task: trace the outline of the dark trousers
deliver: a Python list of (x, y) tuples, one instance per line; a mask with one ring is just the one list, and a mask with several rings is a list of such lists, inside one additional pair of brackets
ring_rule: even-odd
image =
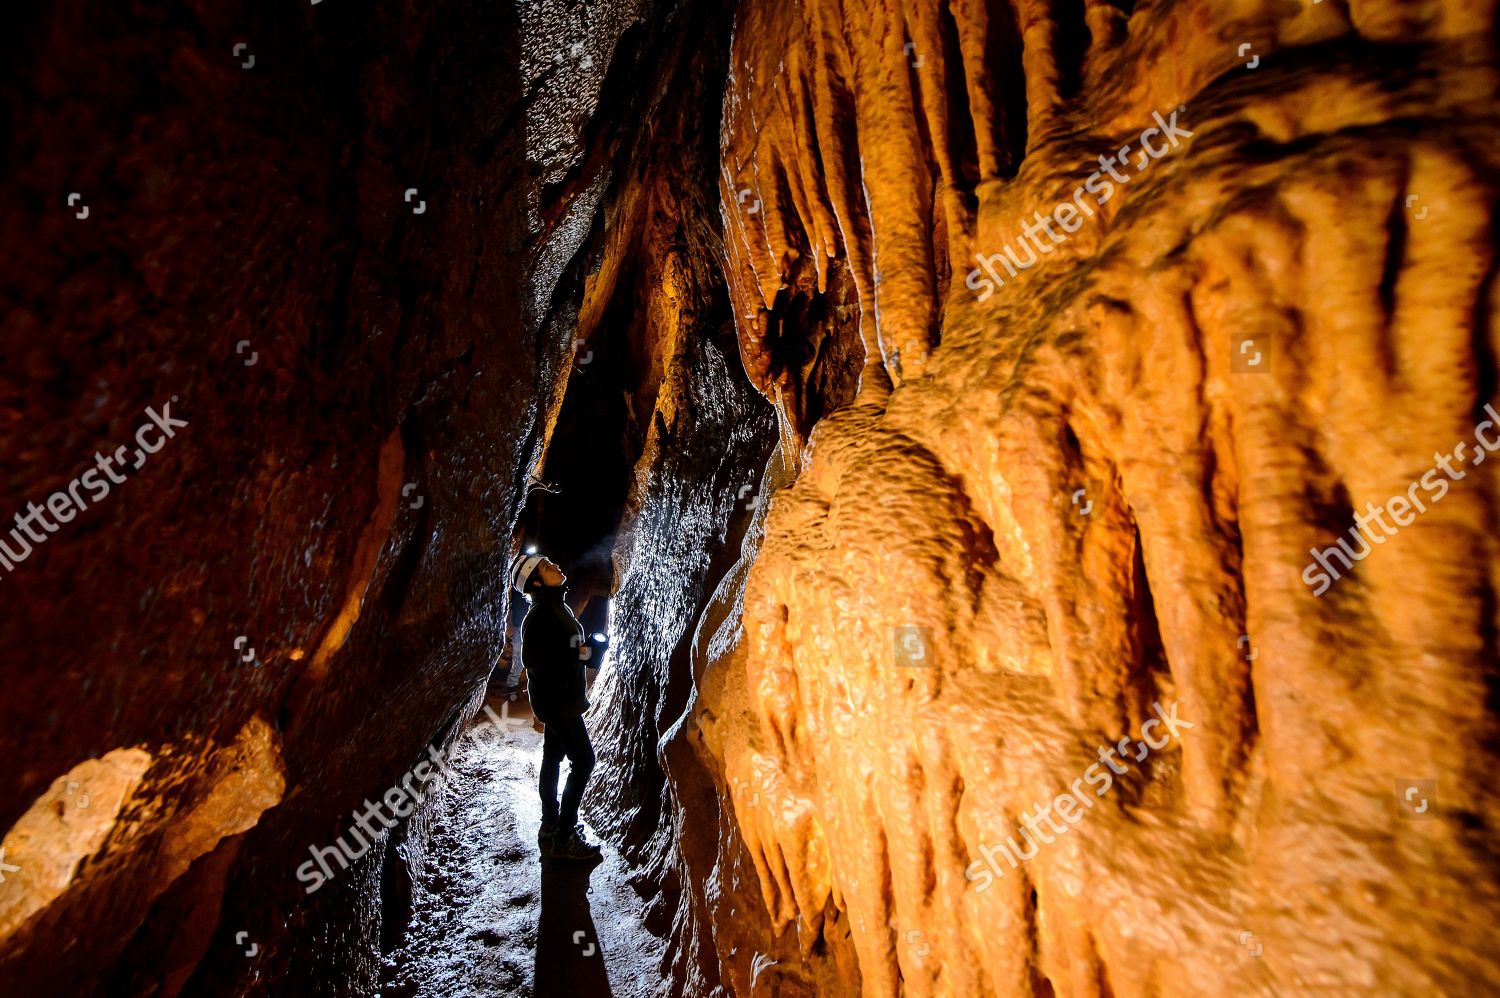
[[(542, 806), (542, 821), (544, 825), (555, 825), (560, 831), (570, 831), (578, 822), (578, 809), (588, 781), (595, 765), (595, 754), (582, 716), (567, 717), (552, 717), (545, 719), (544, 745), (539, 777), (539, 789)], [(570, 761), (570, 770), (559, 806), (557, 790), (561, 760), (565, 756)]]

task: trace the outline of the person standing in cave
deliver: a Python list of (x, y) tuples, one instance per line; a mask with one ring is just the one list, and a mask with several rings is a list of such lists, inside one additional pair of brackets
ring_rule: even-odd
[[(521, 658), (528, 680), (529, 696), (534, 714), (545, 727), (539, 789), (542, 805), (542, 822), (537, 841), (544, 855), (562, 859), (597, 860), (601, 854), (599, 846), (587, 840), (578, 819), (579, 806), (596, 760), (583, 715), (588, 706), (584, 669), (591, 652), (582, 627), (565, 601), (567, 577), (555, 562), (534, 553), (517, 560), (512, 575), (513, 586), (531, 603), (521, 628)], [(571, 766), (560, 803), (556, 794), (562, 757), (566, 756)]]

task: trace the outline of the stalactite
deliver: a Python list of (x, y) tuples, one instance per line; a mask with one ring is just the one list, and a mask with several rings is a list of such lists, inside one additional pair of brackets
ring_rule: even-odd
[[(1404, 774), (1459, 774), (1489, 755), (1494, 722), (1484, 710), (1493, 580), (1493, 492), (1483, 469), (1318, 598), (1302, 576), (1311, 548), (1329, 545), (1367, 500), (1398, 494), (1471, 428), (1495, 381), (1493, 345), (1494, 5), (1487, 3), (971, 3), (902, 6), (853, 0), (751, 2), (739, 7), (725, 105), (722, 187), (733, 300), (751, 377), (797, 426), (786, 359), (797, 325), (768, 322), (785, 294), (819, 295), (849, 274), (866, 354), (883, 362), (894, 393), (865, 371), (864, 392), (818, 421), (795, 482), (773, 500), (761, 551), (744, 587), (744, 638), (709, 669), (695, 725), (752, 851), (772, 925), (811, 924), (826, 908), (847, 913), (859, 974), (840, 978), (863, 995), (1253, 993), (1325, 983), (1416, 993), (1498, 973), (1480, 935), (1463, 928), (1462, 902), (1430, 902), (1442, 883), (1494, 882), (1474, 842), (1426, 840), (1421, 822), (1392, 821), (1391, 782)], [(1127, 770), (1019, 867), (985, 857), (1125, 737)], [(849, 955), (838, 938), (810, 957), (771, 937), (741, 947), (776, 954), (782, 980), (815, 981)], [(1143, 752), (1136, 734), (1176, 703), (1180, 738)], [(1023, 248), (1022, 228), (1064, 202), (1055, 230)], [(1496, 798), (1465, 783), (1463, 808), (1494, 821)], [(739, 176), (758, 177), (756, 213), (736, 201)], [(1084, 185), (1110, 177), (1100, 155), (1123, 171), (1106, 200)], [(1245, 959), (1240, 932), (1264, 939), (1264, 959)], [(1392, 72), (1378, 48), (1400, 42), (1404, 69)], [(1165, 147), (1159, 158), (1139, 146), (1151, 126)]]

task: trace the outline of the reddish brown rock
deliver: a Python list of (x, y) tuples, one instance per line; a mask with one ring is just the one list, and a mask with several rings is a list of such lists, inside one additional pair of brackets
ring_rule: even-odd
[[(453, 734), (502, 648), (510, 536), (568, 344), (548, 315), (559, 273), (533, 279), (546, 252), (568, 260), (573, 249), (527, 222), (542, 183), (526, 171), (526, 104), (547, 82), (521, 76), (521, 25), (502, 9), (431, 10), (320, 6), (93, 10), (77, 3), (17, 15), (3, 87), (10, 120), (0, 232), (4, 266), (4, 516), (45, 501), (119, 444), (131, 447), (149, 406), (187, 422), (159, 451), (4, 576), (10, 606), (0, 627), (0, 740), (13, 762), (0, 814), (11, 872), (0, 886), (0, 976), (15, 993), (286, 993), (347, 993), (374, 989), (381, 944), (400, 911), (381, 912), (382, 864), (399, 866), (385, 836), (355, 867), (310, 897), (294, 873), (310, 849), (346, 833), (351, 814)], [(564, 172), (588, 159), (584, 116), (545, 124)], [(570, 225), (574, 190), (600, 184), (606, 156), (548, 188), (555, 223)], [(596, 36), (595, 88), (575, 105), (593, 107), (615, 36)], [(91, 797), (88, 811), (67, 810), (71, 783)], [(606, 130), (589, 139), (607, 152), (618, 139)]]

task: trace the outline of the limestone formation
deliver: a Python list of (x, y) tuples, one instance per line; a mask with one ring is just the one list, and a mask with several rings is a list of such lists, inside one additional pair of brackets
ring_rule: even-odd
[[(777, 494), (745, 589), (744, 639), (711, 670), (695, 722), (753, 864), (771, 933), (719, 944), (737, 993), (749, 993), (754, 948), (778, 957), (773, 973), (824, 992), (829, 973), (863, 995), (1460, 993), (1500, 983), (1486, 924), (1497, 895), (1488, 842), (1498, 802), (1479, 772), (1494, 760), (1494, 481), (1475, 435), (1496, 386), (1494, 8), (1487, 3), (942, 4), (935, 9), (817, 0), (798, 6), (753, 1), (739, 7), (725, 105), (723, 183), (732, 289), (747, 366), (795, 427), (800, 370), (787, 362), (786, 304), (850, 282), (859, 290), (847, 320), (878, 364), (851, 405), (817, 423), (794, 484)], [(1029, 839), (1016, 833), (1123, 737), (1135, 739), (1158, 705), (1180, 704), (1181, 736), (1129, 763), (1102, 798), (1097, 784)], [(1415, 487), (1404, 523), (1382, 520), (1366, 558), (1324, 590), (1311, 554)], [(1432, 812), (1409, 812), (1403, 786), (1436, 779)], [(1452, 480), (1421, 476), (1461, 443)], [(736, 207), (739, 177), (763, 204), (753, 216)], [(1012, 836), (1032, 858), (1018, 864), (997, 849)]]

